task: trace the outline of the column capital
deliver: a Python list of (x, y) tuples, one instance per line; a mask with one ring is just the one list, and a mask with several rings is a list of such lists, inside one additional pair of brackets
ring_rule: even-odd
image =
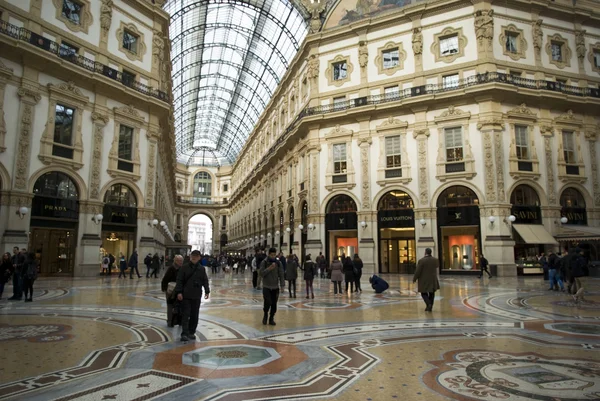
[(41, 99), (41, 95), (40, 92), (27, 87), (21, 86), (18, 90), (18, 94), (22, 101), (23, 101), (32, 105), (36, 105)]
[(413, 138), (420, 140), (426, 139), (430, 136), (430, 132), (429, 129), (419, 129), (413, 131)]

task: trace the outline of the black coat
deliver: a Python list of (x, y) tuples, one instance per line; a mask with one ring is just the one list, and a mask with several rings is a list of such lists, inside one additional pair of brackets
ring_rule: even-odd
[(343, 266), (344, 278), (346, 282), (352, 282), (355, 280), (354, 273), (354, 266), (351, 260), (347, 259), (343, 262)]
[(5, 284), (8, 280), (11, 275), (13, 267), (13, 263), (10, 259), (8, 260), (3, 261), (0, 265), (0, 283)]
[(354, 260), (353, 261), (353, 265), (354, 269), (356, 269), (357, 274), (355, 274), (355, 279), (360, 279), (360, 278), (362, 275), (363, 263), (361, 259), (356, 259)]
[(198, 263), (194, 265), (190, 262), (183, 265), (178, 272), (175, 290), (175, 294), (182, 294), (184, 299), (200, 299), (202, 296), (202, 289), (204, 288), (205, 295), (210, 294), (209, 280), (206, 273), (205, 267)]

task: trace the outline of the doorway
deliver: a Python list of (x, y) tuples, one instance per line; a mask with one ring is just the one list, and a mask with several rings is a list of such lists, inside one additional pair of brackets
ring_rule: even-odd
[(40, 261), (40, 273), (54, 275), (59, 274), (72, 275), (74, 268), (74, 257), (76, 245), (76, 230), (64, 229), (40, 228), (32, 228), (30, 243), (30, 250), (36, 254), (36, 258)]

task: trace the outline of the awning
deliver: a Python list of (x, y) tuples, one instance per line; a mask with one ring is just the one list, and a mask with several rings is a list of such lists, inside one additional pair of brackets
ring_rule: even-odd
[(552, 235), (547, 231), (543, 225), (535, 225), (513, 224), (512, 226), (527, 244), (548, 244), (557, 245), (558, 243)]
[(557, 237), (558, 241), (564, 241), (562, 242), (573, 241), (589, 241), (600, 240), (600, 227), (595, 227), (576, 225), (563, 225), (560, 233)]

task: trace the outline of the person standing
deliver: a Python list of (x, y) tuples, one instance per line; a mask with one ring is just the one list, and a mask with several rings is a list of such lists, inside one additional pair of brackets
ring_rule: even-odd
[(326, 261), (324, 256), (321, 251), (319, 255), (316, 260), (318, 269), (319, 269), (320, 278), (325, 278), (326, 276), (326, 268), (327, 266)]
[(115, 263), (115, 256), (110, 253), (109, 254), (109, 262), (108, 275), (111, 275), (111, 273)]
[(175, 292), (173, 287), (169, 292), (169, 283), (176, 283), (179, 269), (183, 266), (183, 257), (180, 255), (175, 255), (172, 265), (166, 271), (161, 282), (161, 290), (165, 293), (167, 305), (167, 321), (168, 327), (173, 327), (174, 325), (172, 321), (173, 319), (173, 310), (174, 298), (173, 293)]
[(7, 252), (3, 254), (0, 266), (0, 300), (4, 290), (5, 285), (8, 281), (11, 275), (12, 270), (13, 266), (10, 253)]
[(107, 275), (108, 275), (109, 266), (110, 262), (108, 255), (104, 255), (102, 259), (101, 265), (102, 269), (102, 274)]
[(31, 252), (27, 254), (27, 258), (24, 266), (22, 270), (23, 274), (23, 285), (25, 298), (25, 302), (32, 302), (33, 290), (33, 285), (38, 275), (38, 264), (35, 258), (35, 253)]
[(492, 278), (492, 276), (488, 269), (489, 263), (487, 259), (485, 258), (483, 254), (481, 255), (480, 256), (480, 267), (481, 269), (480, 274), (478, 278), (482, 278), (484, 272), (488, 274), (489, 278)]
[(344, 278), (346, 283), (345, 288), (345, 293), (347, 293), (350, 286), (350, 293), (354, 292), (354, 284), (355, 280), (354, 271), (354, 266), (352, 260), (349, 256), (343, 259), (343, 266)]
[(571, 260), (571, 264), (572, 276), (575, 282), (577, 290), (573, 297), (574, 301), (577, 303), (584, 300), (585, 284), (585, 277), (588, 275), (589, 271), (587, 267), (587, 261), (585, 257), (581, 254), (580, 248), (575, 248), (574, 255)]
[(561, 278), (560, 273), (560, 261), (558, 256), (552, 250), (548, 256), (549, 276), (549, 290), (553, 290), (557, 292), (560, 287), (560, 291), (564, 291), (564, 285)]
[(150, 277), (152, 258), (152, 254), (150, 253), (148, 253), (144, 260), (144, 264), (146, 265), (147, 269), (146, 278), (148, 278)]
[(18, 247), (14, 247), (13, 250), (12, 263), (13, 267), (12, 270), (13, 296), (7, 299), (10, 300), (21, 300), (23, 295), (22, 269), (25, 263), (25, 255), (20, 251)]
[[(309, 294), (312, 299), (314, 299), (314, 292), (313, 285), (314, 277), (317, 275), (315, 263), (311, 260), (311, 256), (310, 254), (306, 256), (303, 269), (304, 271), (304, 279), (306, 283), (306, 299), (309, 299)], [(310, 295), (309, 293), (310, 290)]]
[(178, 271), (175, 291), (177, 298), (182, 304), (182, 319), (181, 323), (182, 327), (181, 341), (195, 340), (195, 334), (198, 324), (198, 318), (202, 294), (202, 289), (204, 288), (205, 299), (209, 298), (210, 291), (209, 282), (205, 268), (200, 262), (201, 254), (197, 249), (191, 252), (189, 263), (182, 266)]
[(288, 281), (288, 289), (290, 298), (296, 298), (296, 282), (298, 275), (298, 266), (297, 262), (293, 258), (291, 254), (287, 257), (287, 269), (285, 269), (285, 280)]
[(157, 253), (156, 252), (152, 258), (151, 265), (151, 272), (150, 277), (155, 276), (153, 277), (158, 278), (158, 273), (160, 269), (160, 263), (161, 265), (160, 259)]
[[(256, 261), (255, 268), (258, 273), (258, 271), (262, 262), (266, 259), (266, 255), (264, 249), (260, 249), (257, 254), (255, 261)], [(262, 287), (261, 286), (263, 278), (260, 274), (257, 273), (257, 288), (259, 291)]]
[(331, 264), (331, 280), (334, 285), (334, 295), (338, 297), (338, 290), (339, 292), (339, 296), (342, 296), (342, 290), (341, 283), (344, 277), (342, 272), (343, 266), (339, 259), (337, 254)]
[(128, 265), (130, 269), (130, 279), (133, 279), (133, 275), (134, 269), (139, 279), (141, 276), (138, 269), (138, 256), (137, 249), (135, 249), (130, 257)]
[(120, 272), (118, 278), (122, 278), (120, 277), (126, 278), (126, 276), (127, 262), (123, 253), (120, 253), (119, 264), (119, 268)]
[(277, 309), (277, 304), (280, 292), (279, 287), (283, 290), (285, 289), (284, 272), (282, 264), (276, 257), (276, 248), (270, 248), (268, 256), (260, 264), (259, 271), (259, 275), (263, 280), (263, 298), (264, 302), (263, 311), (263, 325), (267, 325), (267, 318), (269, 318), (268, 325), (276, 325), (274, 319)]
[(355, 254), (353, 259), (354, 275), (355, 284), (356, 288), (356, 292), (362, 292), (361, 286), (360, 284), (360, 280), (362, 276), (363, 263), (358, 254)]
[(417, 266), (413, 279), (413, 283), (418, 282), (418, 290), (427, 306), (425, 310), (431, 312), (434, 303), (435, 293), (440, 287), (438, 277), (439, 262), (437, 258), (433, 257), (431, 248), (425, 248), (425, 256), (419, 260)]

